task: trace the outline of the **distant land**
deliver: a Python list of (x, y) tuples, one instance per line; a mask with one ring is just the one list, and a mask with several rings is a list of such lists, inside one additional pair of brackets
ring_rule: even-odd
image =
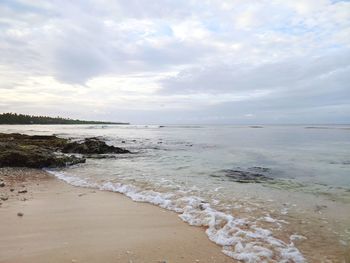
[(2, 113), (4, 114), (0, 114), (0, 124), (103, 124), (124, 125), (128, 125), (129, 123), (120, 122), (116, 122), (94, 121), (90, 121), (66, 118), (57, 117), (39, 116), (28, 115), (13, 113)]

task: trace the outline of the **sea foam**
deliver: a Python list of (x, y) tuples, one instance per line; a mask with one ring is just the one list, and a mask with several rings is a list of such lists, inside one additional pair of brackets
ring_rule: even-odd
[(46, 171), (71, 185), (121, 193), (138, 202), (147, 202), (178, 213), (181, 219), (191, 225), (196, 226), (202, 226), (207, 228), (206, 233), (210, 240), (222, 247), (222, 252), (228, 256), (246, 263), (265, 262), (290, 262), (301, 263), (306, 261), (300, 251), (293, 245), (293, 237), (289, 244), (273, 236), (272, 231), (257, 226), (255, 223), (243, 218), (238, 218), (214, 209), (200, 197), (191, 195), (184, 191), (177, 191), (173, 193), (162, 193), (150, 190), (144, 190), (130, 184), (126, 184), (107, 182), (99, 184), (95, 182), (90, 182), (85, 179), (52, 170), (46, 170)]

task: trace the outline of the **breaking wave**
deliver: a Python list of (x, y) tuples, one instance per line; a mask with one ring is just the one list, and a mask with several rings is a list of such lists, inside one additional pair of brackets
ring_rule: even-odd
[[(172, 193), (162, 193), (151, 190), (145, 190), (130, 184), (105, 182), (100, 184), (81, 178), (53, 170), (45, 170), (57, 178), (75, 186), (84, 187), (120, 193), (126, 195), (134, 201), (151, 203), (158, 206), (178, 213), (181, 219), (191, 225), (206, 227), (206, 233), (210, 240), (222, 247), (222, 252), (227, 255), (237, 260), (248, 263), (259, 262), (291, 262), (300, 263), (306, 261), (301, 252), (294, 246), (292, 237), (291, 235), (289, 244), (273, 236), (272, 231), (260, 227), (250, 220), (243, 218), (237, 218), (232, 215), (221, 212), (215, 209), (203, 199), (197, 196), (191, 195), (187, 192), (182, 190), (178, 190)], [(275, 219), (269, 218), (270, 221)]]

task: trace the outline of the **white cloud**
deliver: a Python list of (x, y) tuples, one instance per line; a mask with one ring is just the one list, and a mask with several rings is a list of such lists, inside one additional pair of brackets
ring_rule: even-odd
[[(309, 101), (311, 96), (315, 96), (314, 107), (329, 107), (339, 102), (335, 97), (345, 97), (349, 80), (342, 73), (348, 70), (347, 58), (350, 44), (350, 2), (325, 0), (264, 0), (260, 1), (246, 0), (166, 1), (151, 2), (139, 0), (95, 0), (80, 2), (66, 0), (58, 2), (54, 1), (5, 0), (0, 3), (0, 111), (14, 110), (42, 114), (46, 112), (59, 114), (64, 103), (67, 114), (71, 111), (76, 116), (82, 115), (94, 104), (98, 117), (120, 108), (129, 117), (128, 111), (139, 111), (140, 117), (135, 114), (132, 121), (145, 120), (143, 110), (151, 111), (161, 119), (166, 115), (175, 118), (185, 110), (194, 115), (190, 119), (196, 118), (196, 109), (208, 114), (215, 112), (216, 120), (229, 120), (224, 115), (227, 104), (238, 112), (234, 105), (239, 105), (247, 112), (240, 112), (241, 118), (260, 118), (253, 110), (246, 109), (254, 100), (259, 106), (277, 97), (282, 101), (291, 94), (298, 97), (301, 103)], [(270, 110), (276, 114), (286, 106), (273, 102)], [(321, 86), (319, 94), (314, 92), (315, 86)], [(296, 103), (288, 103), (290, 107), (298, 107)], [(322, 97), (320, 93), (328, 94), (328, 98)]]

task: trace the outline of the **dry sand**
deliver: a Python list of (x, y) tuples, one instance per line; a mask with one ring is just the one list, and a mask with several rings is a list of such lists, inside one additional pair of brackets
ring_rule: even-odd
[[(22, 263), (85, 262), (124, 262), (129, 263), (148, 262), (184, 262), (235, 262), (220, 252), (221, 248), (208, 240), (203, 229), (189, 226), (180, 220), (176, 214), (148, 204), (136, 203), (118, 193), (95, 191), (71, 186), (54, 178), (39, 170), (19, 169), (0, 169), (0, 178), (5, 183), (5, 187), (0, 187), (0, 197), (9, 197), (6, 201), (0, 200), (0, 263)], [(28, 193), (17, 193), (25, 188)], [(23, 217), (17, 214), (23, 212)]]

